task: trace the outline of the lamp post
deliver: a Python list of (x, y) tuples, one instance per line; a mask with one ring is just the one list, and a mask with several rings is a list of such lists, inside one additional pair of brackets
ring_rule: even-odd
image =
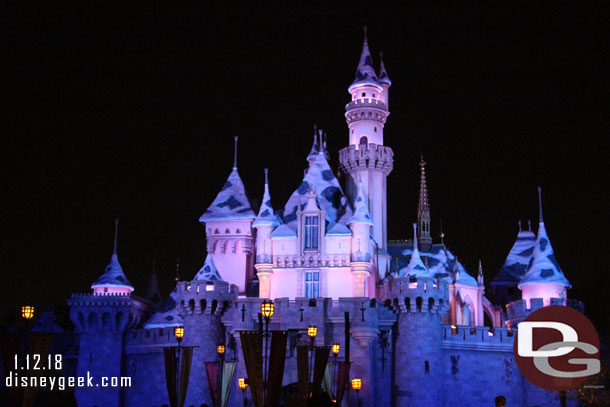
[(267, 357), (268, 349), (269, 325), (270, 319), (274, 313), (274, 303), (265, 299), (261, 305), (261, 312), (265, 320), (264, 343), (264, 349), (263, 360), (264, 364), (263, 369), (263, 406), (266, 407), (268, 378), (268, 355)]
[(359, 378), (353, 378), (351, 382), (352, 384), (352, 388), (356, 391), (357, 397), (357, 401), (358, 407), (360, 407), (359, 391), (362, 387), (362, 380)]
[(180, 368), (181, 346), (181, 342), (183, 338), (184, 334), (184, 327), (178, 326), (180, 327), (175, 327), (174, 332), (178, 345), (176, 351), (176, 404), (179, 405), (180, 391)]
[(222, 406), (222, 391), (223, 369), (224, 361), (225, 345), (217, 345), (217, 352), (219, 359), (218, 380), (217, 393), (217, 399), (218, 407)]
[(317, 327), (314, 325), (310, 325), (308, 328), (307, 333), (310, 338), (311, 342), (310, 351), (311, 351), (310, 356), (310, 363), (309, 361), (310, 369), (310, 382), (309, 380), (310, 386), (310, 398), (312, 394), (313, 368), (314, 343), (317, 332)]
[(29, 329), (29, 321), (33, 318), (35, 309), (35, 307), (31, 305), (25, 305), (21, 307), (21, 315), (22, 317), (25, 321), (24, 342), (23, 346), (23, 350), (24, 356), (27, 352), (27, 344)]
[(245, 407), (247, 406), (246, 397), (246, 390), (248, 386), (247, 379), (245, 378), (239, 378), (238, 381), (238, 385), (241, 390), (242, 390), (243, 402), (243, 406)]
[(334, 374), (333, 373), (334, 379), (332, 383), (331, 382), (332, 389), (329, 390), (336, 396), (336, 388), (335, 390), (336, 384), (338, 371), (337, 370), (337, 358), (338, 354), (340, 351), (340, 346), (337, 342), (331, 346), (331, 350), (333, 354), (334, 358), (333, 366)]

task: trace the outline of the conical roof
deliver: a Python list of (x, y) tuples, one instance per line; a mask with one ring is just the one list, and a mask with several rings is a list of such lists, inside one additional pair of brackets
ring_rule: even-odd
[(236, 167), (234, 167), (224, 185), (212, 203), (198, 221), (204, 223), (210, 221), (241, 219), (253, 219), (256, 217), (250, 205), (243, 182), (239, 175)]
[(542, 211), (541, 188), (538, 188), (539, 195), (540, 221), (536, 240), (532, 256), (530, 259), (527, 270), (520, 282), (517, 288), (521, 288), (528, 285), (552, 284), (561, 285), (569, 288), (571, 285), (564, 275), (555, 257), (553, 249), (545, 228)]
[(153, 259), (153, 268), (150, 280), (149, 281), (147, 290), (146, 295), (146, 299), (148, 299), (152, 304), (156, 306), (161, 305), (162, 299), (159, 291), (157, 279), (156, 274), (155, 263)]
[(420, 256), (417, 244), (417, 224), (415, 223), (413, 224), (414, 234), (414, 242), (413, 251), (408, 265), (404, 268), (399, 271), (399, 277), (407, 277), (420, 279), (421, 278), (433, 278), (429, 271), (423, 262)]
[(274, 227), (279, 225), (279, 221), (274, 213), (274, 210), (271, 203), (268, 180), (268, 169), (265, 169), (265, 182), (263, 199), (257, 216), (255, 220), (252, 225), (253, 227), (266, 226), (272, 226)]
[(360, 86), (375, 86), (381, 89), (373, 64), (373, 60), (369, 50), (367, 36), (365, 27), (363, 46), (358, 66), (356, 72), (355, 79), (348, 89), (349, 93), (354, 88)]
[(525, 274), (531, 257), (533, 253), (536, 240), (536, 235), (530, 230), (524, 231), (520, 229), (515, 242), (498, 274), (491, 283), (492, 286), (515, 286)]
[(383, 60), (383, 56), (380, 52), (380, 67), (378, 79), (379, 83), (386, 84), (389, 86), (393, 85), (392, 84), (385, 67)]
[(212, 255), (208, 253), (204, 262), (203, 266), (196, 275), (194, 280), (202, 281), (200, 280), (208, 281), (224, 281), (220, 275), (217, 268), (214, 263)]
[(357, 223), (367, 224), (373, 226), (372, 219), (368, 207), (368, 201), (366, 196), (364, 192), (364, 188), (360, 179), (359, 180), (358, 193), (354, 203), (354, 212), (348, 224)]
[(148, 329), (157, 328), (163, 328), (184, 326), (184, 321), (178, 310), (177, 297), (177, 291), (174, 289), (165, 303), (151, 317), (144, 325), (144, 328)]
[(119, 262), (117, 253), (113, 253), (110, 262), (106, 267), (104, 272), (91, 286), (92, 289), (98, 287), (114, 287), (127, 288), (133, 290), (134, 288), (130, 283), (127, 278)]

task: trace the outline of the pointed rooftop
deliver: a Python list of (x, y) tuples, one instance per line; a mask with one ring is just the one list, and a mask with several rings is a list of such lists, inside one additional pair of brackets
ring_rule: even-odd
[(359, 176), (358, 194), (354, 202), (354, 211), (353, 215), (347, 224), (359, 223), (363, 224), (367, 224), (373, 226), (372, 219), (368, 207), (368, 200), (364, 192), (364, 188), (361, 181)]
[(433, 278), (429, 271), (423, 262), (420, 256), (417, 244), (417, 223), (414, 223), (413, 226), (414, 238), (414, 242), (413, 251), (409, 263), (406, 267), (399, 271), (399, 277), (407, 277), (420, 279), (421, 278), (427, 278), (431, 279)]
[(97, 292), (96, 288), (116, 288), (125, 289), (131, 292), (135, 288), (130, 284), (119, 262), (117, 252), (118, 228), (118, 219), (116, 219), (115, 226), (114, 247), (110, 262), (106, 267), (104, 272), (91, 286), (92, 289)]
[(555, 257), (553, 249), (545, 228), (543, 218), (541, 192), (541, 187), (538, 187), (539, 203), (539, 226), (536, 240), (532, 256), (530, 259), (527, 270), (520, 282), (518, 286), (519, 289), (528, 285), (543, 285), (548, 284), (561, 285), (570, 288), (571, 285), (564, 275)]
[(477, 281), (478, 285), (484, 285), (484, 278), (482, 264), (481, 260), (479, 259), (478, 271), (477, 276)]
[(268, 180), (268, 170), (269, 169), (265, 168), (265, 180), (264, 193), (262, 203), (260, 207), (259, 212), (255, 220), (252, 225), (253, 227), (266, 226), (270, 226), (275, 227), (279, 225), (279, 222), (277, 218), (274, 213), (274, 210), (271, 203)]
[(385, 67), (383, 59), (383, 54), (384, 53), (380, 52), (380, 66), (378, 79), (379, 83), (384, 84), (391, 86), (392, 84)]
[(373, 64), (373, 60), (370, 51), (369, 51), (366, 27), (364, 27), (364, 38), (362, 50), (358, 66), (356, 72), (355, 79), (348, 89), (349, 93), (353, 89), (360, 86), (375, 86), (382, 90), (382, 88), (379, 83)]
[(158, 286), (156, 274), (156, 264), (155, 259), (153, 259), (152, 266), (152, 271), (151, 276), (149, 281), (145, 298), (149, 300), (155, 307), (161, 305), (162, 301)]
[(523, 230), (521, 226), (521, 221), (518, 221), (519, 230), (515, 241), (503, 265), (498, 273), (491, 283), (492, 286), (516, 286), (517, 284), (525, 274), (531, 257), (533, 253), (536, 240), (536, 236), (531, 230)]
[(237, 137), (235, 137), (235, 145), (234, 166), (228, 178), (220, 191), (212, 203), (198, 220), (203, 223), (211, 221), (253, 219), (256, 217), (250, 205), (243, 182), (237, 170)]
[(318, 142), (318, 132), (317, 127), (318, 126), (314, 125), (313, 140), (312, 148), (311, 148), (310, 152), (307, 157), (307, 161), (309, 162), (313, 161), (320, 151), (320, 146)]
[(478, 286), (478, 282), (471, 276), (459, 261), (458, 257), (456, 256), (453, 261), (455, 283), (467, 286), (476, 287)]
[(203, 266), (195, 276), (194, 280), (201, 281), (224, 281), (220, 275), (218, 270), (214, 263), (212, 255), (208, 253), (204, 262)]
[(174, 289), (167, 300), (151, 317), (144, 325), (144, 329), (164, 328), (184, 326), (184, 321), (178, 310), (177, 303), (177, 294), (176, 289)]
[[(291, 229), (296, 230), (297, 210), (306, 204), (308, 191), (312, 190), (316, 193), (318, 206), (325, 210), (328, 223), (328, 230), (332, 229), (335, 223), (345, 223), (352, 217), (352, 210), (342, 190), (340, 185), (322, 152), (320, 152), (311, 163), (299, 187), (293, 193), (285, 205), (283, 213), (283, 220)], [(271, 237), (276, 237), (273, 233)]]

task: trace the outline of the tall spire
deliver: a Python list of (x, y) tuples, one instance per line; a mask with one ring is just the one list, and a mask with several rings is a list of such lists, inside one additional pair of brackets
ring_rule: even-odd
[(484, 278), (483, 274), (482, 263), (480, 259), (479, 260), (478, 270), (477, 281), (478, 285), (484, 285)]
[(234, 158), (233, 169), (237, 169), (237, 152), (238, 136), (235, 136), (234, 139)]
[(373, 66), (373, 60), (369, 50), (366, 27), (364, 27), (364, 37), (362, 50), (354, 81), (347, 90), (351, 92), (354, 87), (361, 86), (376, 86), (381, 90), (375, 70)]
[(114, 243), (113, 244), (113, 254), (117, 255), (117, 250), (118, 232), (118, 226), (119, 220), (117, 217), (115, 220)]
[(264, 193), (261, 205), (257, 216), (252, 225), (252, 226), (256, 228), (260, 226), (270, 226), (274, 227), (279, 225), (279, 221), (275, 215), (271, 202), (268, 179), (268, 170), (269, 169), (265, 168), (265, 180)]
[(422, 251), (426, 252), (430, 250), (432, 245), (432, 241), (430, 233), (430, 220), (431, 220), (426, 178), (425, 166), (426, 164), (423, 158), (423, 154), (421, 154), (420, 165), (421, 174), (420, 179), (420, 187), (419, 196), (418, 213), (419, 241)]
[(180, 281), (179, 273), (180, 265), (180, 261), (179, 257), (177, 257), (176, 270), (176, 275), (175, 280), (177, 285)]
[(539, 222), (542, 223), (544, 222), (543, 218), (542, 199), (541, 195), (542, 193), (542, 187), (540, 186), (538, 186), (538, 192), (539, 210)]
[(146, 297), (155, 307), (161, 305), (161, 297), (159, 292), (157, 279), (156, 274), (156, 262), (154, 258), (152, 260), (152, 271), (147, 290)]
[(313, 143), (310, 152), (307, 157), (308, 162), (311, 164), (316, 157), (317, 155), (320, 151), (320, 146), (318, 143), (318, 134), (317, 125), (314, 124), (313, 129), (314, 127), (313, 136)]
[(389, 87), (392, 83), (389, 77), (384, 64), (383, 59), (383, 54), (381, 51), (379, 54), (380, 60), (379, 77), (378, 75), (379, 83), (384, 84), (385, 84)]

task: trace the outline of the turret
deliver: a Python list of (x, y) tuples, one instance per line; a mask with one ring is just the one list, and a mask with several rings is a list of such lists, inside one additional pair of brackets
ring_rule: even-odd
[(256, 217), (250, 205), (243, 182), (239, 175), (237, 167), (237, 137), (235, 137), (235, 144), (233, 168), (224, 185), (212, 203), (198, 220), (205, 225), (207, 241), (206, 247), (208, 253), (212, 253), (215, 263), (222, 274), (229, 283), (237, 285), (241, 293), (245, 292), (247, 282), (253, 278), (253, 249), (252, 222)]
[(352, 232), (352, 237), (351, 260), (354, 291), (354, 297), (361, 297), (368, 296), (370, 292), (368, 285), (371, 268), (370, 237), (370, 229), (373, 225), (368, 208), (368, 200), (366, 196), (361, 182), (359, 182), (359, 191), (354, 204), (354, 213), (348, 224)]
[(268, 179), (268, 169), (265, 169), (265, 182), (263, 198), (258, 214), (252, 226), (257, 230), (256, 239), (256, 262), (255, 266), (259, 280), (259, 296), (263, 298), (269, 298), (270, 294), (270, 275), (272, 272), (272, 247), (271, 232), (280, 224), (274, 212), (271, 201)]
[(567, 297), (566, 289), (571, 288), (571, 285), (564, 275), (556, 259), (551, 243), (547, 234), (543, 217), (541, 193), (541, 187), (538, 187), (539, 207), (539, 226), (535, 246), (526, 272), (517, 287), (522, 291), (522, 297), (530, 306), (530, 299), (535, 298), (542, 298), (545, 306), (551, 305), (551, 298), (562, 298), (565, 306), (565, 301)]
[(94, 294), (99, 295), (103, 295), (122, 294), (127, 295), (131, 293), (134, 289), (128, 280), (119, 262), (117, 252), (118, 226), (118, 219), (116, 219), (115, 224), (114, 246), (112, 256), (110, 262), (106, 267), (104, 273), (90, 286)]

